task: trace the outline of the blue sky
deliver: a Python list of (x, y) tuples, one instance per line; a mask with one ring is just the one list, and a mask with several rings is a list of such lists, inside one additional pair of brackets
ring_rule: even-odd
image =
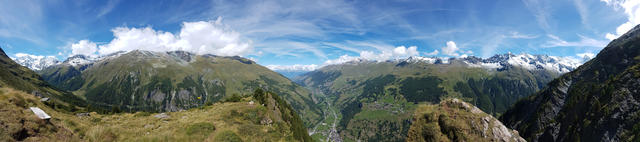
[(409, 56), (428, 56), (449, 57), (472, 56), (487, 57), (508, 52), (577, 57), (586, 53), (597, 53), (611, 40), (640, 22), (640, 3), (631, 0), (415, 0), (372, 1), (368, 0), (279, 1), (244, 0), (236, 1), (169, 1), (147, 0), (125, 1), (114, 0), (106, 1), (24, 1), (0, 0), (0, 45), (10, 55), (21, 53), (57, 57), (62, 60), (73, 54), (83, 54), (97, 56), (121, 50), (133, 50), (137, 49), (158, 51), (185, 50), (201, 54), (237, 55), (253, 59), (263, 65), (313, 65), (320, 66), (351, 58), (384, 59), (403, 58)]

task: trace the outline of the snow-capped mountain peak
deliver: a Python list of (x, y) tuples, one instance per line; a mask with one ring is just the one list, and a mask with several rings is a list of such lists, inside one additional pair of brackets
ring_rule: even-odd
[(120, 51), (118, 52), (117, 52), (106, 55), (95, 57), (96, 56), (77, 55), (72, 56), (66, 59), (63, 63), (68, 64), (75, 67), (78, 66), (82, 66), (86, 65), (91, 64), (98, 61), (111, 58), (115, 58), (124, 54), (129, 53), (124, 51)]
[(67, 58), (63, 63), (69, 64), (69, 65), (73, 66), (84, 65), (88, 64), (93, 63), (96, 59), (89, 56), (81, 55), (74, 55), (74, 56)]
[(569, 57), (563, 57), (543, 55), (519, 54), (517, 55), (509, 53), (510, 54), (506, 54), (496, 55), (492, 57), (483, 60), (482, 63), (500, 64), (499, 68), (504, 68), (509, 65), (518, 66), (530, 70), (540, 70), (544, 69), (554, 71), (561, 73), (564, 73), (572, 71), (583, 63), (580, 59), (577, 59)]
[(508, 68), (512, 66), (516, 66), (521, 67), (525, 69), (532, 70), (547, 70), (554, 71), (560, 73), (564, 73), (569, 72), (573, 70), (584, 63), (584, 60), (570, 57), (563, 57), (543, 55), (519, 54), (505, 53), (507, 54), (498, 54), (488, 58), (484, 59), (473, 56), (469, 56), (462, 58), (449, 58), (427, 57), (423, 57), (415, 56), (404, 59), (396, 59), (391, 61), (396, 62), (420, 63), (439, 64), (448, 64), (454, 61), (458, 61), (462, 62), (470, 67), (479, 67), (491, 69), (503, 70)]
[(53, 56), (39, 56), (21, 53), (15, 54), (15, 58), (11, 58), (17, 63), (33, 70), (41, 70), (47, 67), (54, 65), (60, 64), (59, 60)]

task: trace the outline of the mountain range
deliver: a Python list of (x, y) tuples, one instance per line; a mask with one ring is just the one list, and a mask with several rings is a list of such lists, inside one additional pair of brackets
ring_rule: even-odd
[(187, 52), (178, 51), (172, 52), (137, 51), (120, 52), (97, 58), (92, 58), (80, 55), (71, 57), (60, 64), (48, 67), (37, 72), (47, 81), (59, 88), (72, 92), (76, 95), (86, 99), (91, 108), (106, 109), (115, 109), (127, 111), (177, 111), (196, 107), (225, 100), (234, 96), (243, 96), (249, 94), (254, 90), (260, 88), (280, 94), (298, 111), (309, 124), (320, 118), (320, 111), (315, 105), (314, 100), (309, 92), (281, 75), (261, 66), (250, 60), (239, 57), (226, 57), (211, 55), (198, 55)]
[(14, 58), (10, 58), (13, 60), (17, 63), (33, 70), (40, 70), (48, 67), (51, 66), (59, 64), (60, 62), (56, 57), (52, 56), (39, 56), (24, 54), (16, 54)]
[(543, 88), (550, 81), (563, 73), (576, 68), (579, 64), (578, 60), (550, 56), (521, 54), (503, 54), (484, 59), (474, 57), (442, 59), (438, 58), (418, 57), (411, 57), (406, 59), (383, 61), (371, 61), (361, 59), (335, 65), (329, 65), (302, 75), (294, 80), (317, 94), (324, 97), (323, 101), (339, 111), (339, 122), (336, 129), (344, 140), (384, 141), (391, 140), (404, 140), (407, 136), (413, 114), (421, 103), (439, 103), (442, 99), (453, 98), (460, 98), (478, 107), (483, 111), (495, 116), (499, 116), (518, 100), (528, 96)]
[[(472, 56), (461, 58), (449, 58), (427, 57), (414, 56), (404, 59), (396, 59), (382, 62), (422, 62), (434, 64), (445, 64), (453, 60), (461, 60), (473, 67), (481, 67), (488, 68), (503, 69), (509, 66), (518, 66), (530, 69), (543, 69), (555, 71), (561, 73), (566, 73), (576, 68), (588, 59), (577, 59), (569, 57), (563, 57), (543, 55), (517, 54), (508, 53), (506, 54), (498, 54), (485, 59)], [(38, 56), (23, 54), (17, 54), (15, 58), (11, 58), (17, 62), (17, 63), (36, 71), (42, 70), (48, 67), (60, 64), (65, 63), (75, 66), (92, 63), (103, 58), (113, 57), (126, 52), (118, 52), (113, 54), (97, 57), (93, 57), (81, 55), (75, 55), (68, 58), (62, 62), (58, 61), (54, 56)], [(288, 67), (270, 65), (266, 67), (283, 75), (286, 77), (293, 79), (305, 73), (315, 70), (315, 67), (294, 66), (287, 68)], [(362, 62), (379, 62), (377, 61), (371, 61), (364, 59), (354, 59), (345, 63), (352, 64)]]

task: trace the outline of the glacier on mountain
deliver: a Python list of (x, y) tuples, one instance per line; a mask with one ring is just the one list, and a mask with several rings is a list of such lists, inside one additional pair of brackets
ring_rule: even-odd
[(39, 56), (21, 53), (17, 53), (12, 59), (19, 64), (33, 70), (41, 70), (45, 68), (50, 66), (59, 64), (61, 63), (56, 57), (52, 56)]

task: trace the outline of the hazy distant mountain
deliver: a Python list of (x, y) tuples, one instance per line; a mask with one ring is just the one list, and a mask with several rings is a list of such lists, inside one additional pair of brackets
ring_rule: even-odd
[(316, 65), (293, 65), (289, 66), (271, 65), (267, 65), (266, 67), (276, 72), (277, 72), (290, 79), (293, 80), (297, 77), (306, 73), (314, 70), (318, 68), (318, 66)]
[(500, 118), (507, 126), (518, 130), (525, 139), (532, 141), (640, 141), (640, 26), (636, 26), (632, 30), (613, 41), (606, 47), (593, 59), (569, 73), (565, 74), (554, 80), (543, 90), (519, 102)]
[(293, 80), (298, 77), (306, 73), (311, 72), (309, 71), (305, 71), (303, 70), (299, 71), (295, 71), (279, 70), (273, 70), (278, 73), (279, 73), (288, 78), (292, 80)]

